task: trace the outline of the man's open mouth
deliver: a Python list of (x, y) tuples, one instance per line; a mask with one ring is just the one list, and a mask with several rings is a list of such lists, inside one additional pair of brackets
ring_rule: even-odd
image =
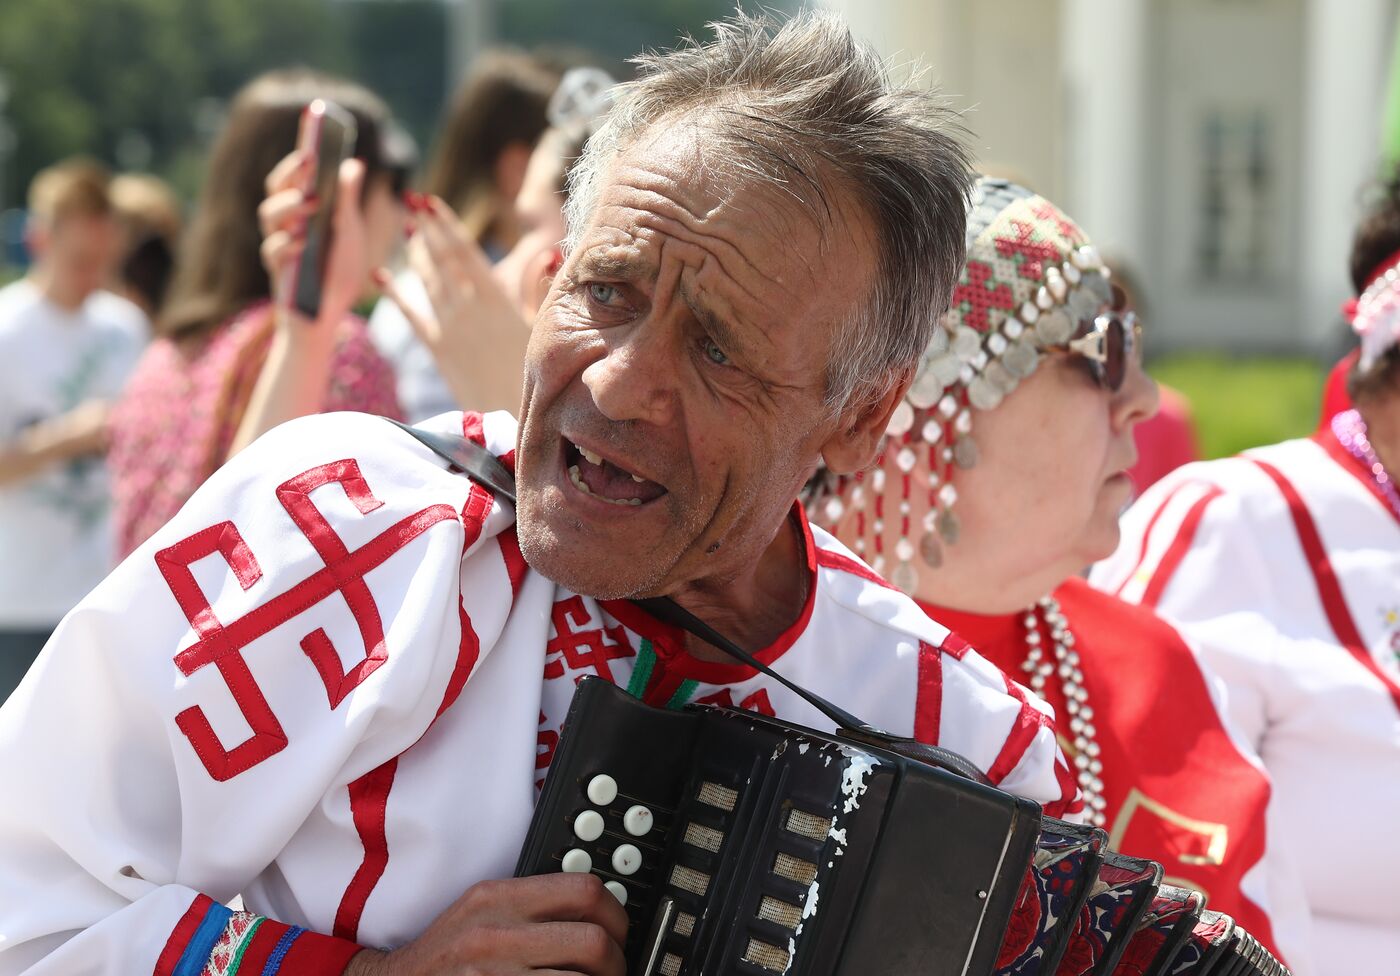
[(668, 491), (661, 485), (635, 474), (595, 452), (564, 439), (564, 458), (570, 481), (579, 491), (614, 505), (637, 507), (660, 497)]

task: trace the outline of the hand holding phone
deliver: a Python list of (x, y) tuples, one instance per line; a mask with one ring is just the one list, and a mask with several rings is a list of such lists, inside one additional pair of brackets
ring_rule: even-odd
[(320, 310), (333, 239), (333, 219), (335, 214), (341, 164), (353, 154), (357, 135), (357, 127), (353, 116), (335, 103), (318, 98), (309, 104), (302, 116), (297, 151), (305, 157), (303, 192), (314, 201), (314, 208), (306, 218), (304, 241), (299, 257), (288, 268), (289, 279), (282, 290), (292, 307), (309, 318), (316, 318)]

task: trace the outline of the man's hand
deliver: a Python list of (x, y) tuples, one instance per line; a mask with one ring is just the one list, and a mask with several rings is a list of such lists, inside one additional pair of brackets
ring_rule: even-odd
[(514, 976), (521, 973), (582, 974), (589, 976), (625, 976), (623, 951), (628, 921), (625, 911), (597, 877), (587, 874), (557, 874), (476, 884), (438, 917), (417, 939), (391, 952), (362, 951), (353, 958), (344, 976), (417, 976), (421, 974), (461, 974), (465, 976)]

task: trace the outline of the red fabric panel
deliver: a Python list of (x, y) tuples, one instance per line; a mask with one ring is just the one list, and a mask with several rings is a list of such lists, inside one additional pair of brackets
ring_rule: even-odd
[(349, 784), (348, 788), (352, 817), (365, 851), (364, 859), (354, 875), (339, 905), (333, 931), (336, 936), (353, 942), (357, 937), (359, 923), (368, 899), (384, 872), (389, 856), (386, 832), (387, 804), (398, 761), (397, 756)]

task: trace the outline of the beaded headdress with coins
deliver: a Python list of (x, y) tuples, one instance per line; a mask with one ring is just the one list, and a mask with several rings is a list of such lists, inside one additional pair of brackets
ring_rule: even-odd
[[(819, 524), (833, 528), (850, 508), (860, 509), (855, 526), (854, 550), (901, 589), (912, 593), (918, 582), (917, 562), (940, 566), (944, 544), (956, 544), (959, 532), (953, 471), (974, 467), (979, 455), (973, 436), (973, 410), (994, 410), (1038, 365), (1043, 351), (1069, 341), (1083, 319), (1093, 319), (1112, 296), (1108, 270), (1082, 230), (1046, 199), (1021, 186), (985, 176), (975, 183), (968, 216), (966, 263), (950, 304), (922, 357), (909, 390), (892, 414), (881, 455), (872, 469), (845, 478), (819, 472), (807, 495), (809, 516)], [(929, 475), (927, 499), (913, 499), (910, 474), (923, 456)], [(865, 518), (866, 496), (873, 497), (873, 518)], [(886, 551), (886, 536), (894, 538), (893, 552)]]

